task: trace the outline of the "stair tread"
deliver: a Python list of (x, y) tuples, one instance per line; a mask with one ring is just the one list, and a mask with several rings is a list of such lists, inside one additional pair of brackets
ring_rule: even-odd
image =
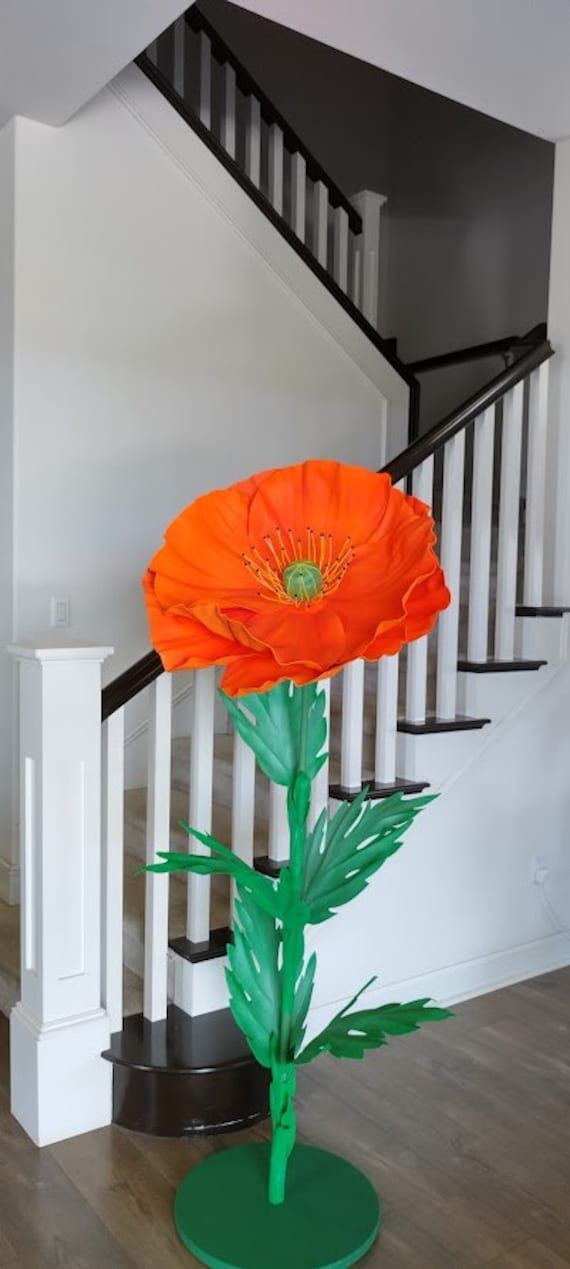
[(167, 1018), (160, 1022), (148, 1023), (141, 1014), (133, 1016), (128, 1020), (122, 1031), (114, 1034), (109, 1048), (103, 1055), (107, 1060), (149, 1071), (210, 1071), (218, 1067), (242, 1066), (245, 1060), (251, 1060), (251, 1053), (245, 1037), (234, 1021), (229, 1008), (192, 1018), (174, 1005), (168, 1007)]

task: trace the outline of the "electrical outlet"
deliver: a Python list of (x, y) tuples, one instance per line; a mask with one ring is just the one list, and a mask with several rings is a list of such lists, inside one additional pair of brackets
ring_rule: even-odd
[(50, 628), (67, 628), (70, 626), (70, 601), (69, 597), (60, 597), (52, 596), (50, 600)]
[(548, 878), (550, 870), (546, 864), (539, 863), (534, 867), (533, 878), (533, 883), (539, 886), (543, 886)]

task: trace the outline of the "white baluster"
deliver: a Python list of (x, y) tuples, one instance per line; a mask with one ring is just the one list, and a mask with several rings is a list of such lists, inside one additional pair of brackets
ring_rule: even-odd
[(269, 859), (275, 863), (288, 862), (290, 851), (290, 838), (287, 811), (287, 799), (285, 787), (271, 782), (270, 787), (269, 810), (269, 838), (268, 851)]
[(362, 762), (364, 711), (364, 660), (356, 660), (347, 665), (343, 674), (341, 737), (341, 773), (340, 782), (343, 789), (352, 790), (360, 789), (362, 784)]
[[(420, 724), (426, 721), (427, 673), (427, 662), (428, 644), (427, 635), (409, 644), (407, 651), (406, 721)], [(433, 455), (427, 459), (414, 471), (412, 483), (413, 494), (431, 507), (433, 487)]]
[(223, 98), (221, 132), (222, 144), (231, 157), (235, 159), (236, 151), (236, 74), (234, 68), (227, 62), (223, 68)]
[[(171, 675), (164, 673), (150, 686), (149, 693), (147, 816), (146, 859), (147, 864), (159, 862), (157, 852), (170, 850), (171, 729), (171, 712), (172, 708)], [(151, 1022), (167, 1017), (167, 976), (169, 897), (169, 874), (145, 873), (145, 882), (144, 1010), (144, 1016)]]
[(314, 240), (313, 249), (315, 257), (325, 269), (327, 265), (328, 227), (328, 191), (324, 182), (317, 180), (314, 185)]
[(360, 292), (362, 297), (361, 304), (362, 312), (369, 322), (377, 329), (378, 323), (379, 289), (379, 265), (381, 210), (386, 202), (385, 196), (369, 190), (365, 190), (354, 196), (351, 200), (362, 219), (362, 254), (361, 265), (362, 279)]
[(20, 732), (21, 988), (21, 998), (10, 1018), (11, 1111), (37, 1145), (46, 1145), (111, 1123), (112, 1072), (100, 1055), (109, 1046), (110, 1022), (102, 1003), (101, 910), (101, 664), (112, 649), (92, 647), (18, 647), (13, 650), (20, 662)]
[[(253, 867), (254, 857), (255, 780), (255, 755), (236, 730), (234, 737), (231, 842), (233, 853), (249, 865)], [(232, 881), (232, 906), (235, 899), (235, 883)]]
[(468, 660), (483, 663), (487, 658), (488, 640), (490, 567), (492, 515), (495, 415), (495, 406), (490, 406), (474, 423), (474, 439), (470, 541), (470, 568), (468, 614)]
[(545, 539), (545, 507), (548, 419), (548, 407), (549, 361), (545, 361), (530, 375), (529, 396), (528, 440), (526, 498), (525, 546), (523, 599), (525, 605), (541, 607), (543, 600), (543, 582)]
[(383, 657), (378, 664), (375, 753), (375, 783), (380, 784), (393, 784), (396, 778), (396, 755), (399, 671), (399, 656), (397, 655)]
[(451, 605), (439, 616), (437, 630), (436, 716), (442, 720), (452, 720), (456, 717), (457, 694), (457, 672), (462, 546), (465, 433), (462, 429), (447, 443), (444, 453), (444, 471), (440, 559), (451, 595)]
[(123, 937), (124, 915), (124, 763), (125, 727), (124, 708), (119, 708), (104, 722), (102, 730), (102, 888), (103, 900), (102, 923), (102, 978), (103, 986), (102, 1003), (108, 1014), (112, 1033), (121, 1030), (123, 1025)]
[(337, 206), (334, 211), (334, 279), (345, 293), (348, 287), (348, 241), (349, 223), (348, 214), (343, 207)]
[[(193, 685), (189, 820), (190, 826), (211, 833), (214, 745), (215, 675), (213, 669), (205, 669), (195, 672)], [(210, 935), (210, 912), (211, 894), (210, 877), (191, 874), (189, 878), (188, 892), (187, 937), (191, 943), (208, 942)], [(209, 850), (194, 839), (189, 839), (189, 852), (209, 854)]]
[(514, 640), (519, 528), (519, 507), (521, 464), (523, 400), (524, 383), (520, 382), (505, 396), (503, 410), (497, 575), (497, 597), (495, 639), (495, 657), (500, 660), (511, 660), (514, 655)]
[(269, 129), (269, 198), (272, 205), (280, 216), (283, 212), (283, 182), (284, 156), (283, 133), (279, 125), (273, 123)]
[[(329, 798), (329, 760), (328, 758), (315, 778), (312, 785), (309, 824), (312, 827), (318, 818), (322, 810), (328, 808)], [(323, 680), (319, 685), (319, 692), (324, 693), (325, 699), (324, 715), (327, 723), (327, 734), (326, 747), (330, 753), (330, 680)]]
[(291, 157), (291, 192), (292, 214), (292, 228), (301, 241), (305, 242), (306, 208), (306, 186), (307, 182), (306, 171), (306, 162), (304, 156), (297, 152)]
[(173, 85), (175, 90), (183, 100), (185, 96), (185, 69), (186, 47), (186, 36), (187, 24), (183, 14), (174, 24), (173, 29)]
[(212, 74), (211, 41), (204, 31), (200, 31), (198, 35), (199, 59), (199, 117), (202, 123), (209, 129), (211, 128), (211, 110)]
[(261, 173), (261, 114), (259, 100), (251, 94), (248, 100), (248, 118), (246, 130), (246, 172), (248, 177), (256, 187), (260, 187)]
[(356, 308), (360, 308), (361, 296), (361, 251), (359, 246), (355, 243), (353, 253), (351, 288), (351, 298)]

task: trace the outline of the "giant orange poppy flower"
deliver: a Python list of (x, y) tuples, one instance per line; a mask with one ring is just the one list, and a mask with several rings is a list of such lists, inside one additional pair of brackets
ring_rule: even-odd
[(217, 490), (198, 498), (173, 521), (143, 580), (152, 641), (168, 671), (226, 665), (221, 687), (231, 696), (266, 691), (285, 678), (300, 684), (331, 676), (349, 662), (361, 657), (371, 661), (398, 652), (402, 645), (427, 633), (451, 599), (434, 549), (434, 527), (428, 506), (394, 488), (388, 475), (330, 461), (313, 460), (295, 466), (264, 472), (223, 490)]

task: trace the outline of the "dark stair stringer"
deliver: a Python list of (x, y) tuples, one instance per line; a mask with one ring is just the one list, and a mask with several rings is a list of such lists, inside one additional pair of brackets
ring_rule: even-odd
[(123, 1030), (112, 1035), (110, 1048), (101, 1055), (113, 1064), (113, 1123), (131, 1130), (166, 1137), (180, 1137), (236, 1131), (262, 1121), (269, 1114), (269, 1072), (257, 1063), (228, 1009), (193, 1017), (175, 1006), (169, 1006), (165, 1021), (149, 1022), (140, 1014), (125, 1018)]

